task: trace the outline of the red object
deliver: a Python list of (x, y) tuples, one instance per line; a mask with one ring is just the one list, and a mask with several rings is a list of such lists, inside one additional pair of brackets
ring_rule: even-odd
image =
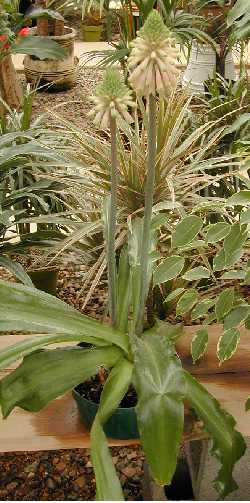
[(17, 34), (17, 36), (27, 36), (29, 34), (30, 30), (30, 28), (28, 27), (23, 27)]
[(2, 43), (3, 42), (4, 42), (8, 40), (8, 36), (5, 34), (1, 35), (0, 36), (0, 49), (4, 49), (6, 50), (11, 46), (7, 43), (6, 42), (3, 46)]

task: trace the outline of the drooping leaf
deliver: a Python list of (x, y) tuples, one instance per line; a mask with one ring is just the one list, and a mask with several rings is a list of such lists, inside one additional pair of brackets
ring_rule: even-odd
[(7, 268), (16, 278), (24, 284), (28, 286), (33, 287), (35, 288), (33, 284), (31, 279), (21, 264), (12, 260), (7, 257), (3, 256), (0, 256), (0, 266)]
[(192, 340), (191, 347), (191, 351), (193, 362), (194, 363), (201, 358), (204, 354), (206, 350), (208, 342), (208, 332), (206, 328), (198, 330), (195, 336)]
[(188, 281), (194, 281), (202, 279), (209, 278), (210, 277), (210, 273), (208, 269), (207, 268), (202, 266), (198, 266), (188, 271), (182, 276), (183, 278), (184, 279)]
[(240, 331), (235, 328), (229, 328), (229, 329), (225, 331), (221, 337), (219, 339), (217, 347), (217, 355), (221, 363), (226, 360), (230, 359), (236, 351), (238, 344), (240, 340)]
[(187, 372), (185, 372), (186, 384), (186, 397), (204, 424), (205, 428), (211, 436), (213, 440), (213, 447), (212, 452), (221, 463), (221, 467), (217, 476), (214, 482), (214, 486), (218, 492), (219, 499), (223, 499), (231, 492), (237, 489), (237, 485), (233, 478), (232, 474), (235, 463), (243, 456), (246, 448), (244, 440), (241, 434), (235, 430), (235, 421), (232, 416), (222, 409), (217, 401), (196, 379)]
[(215, 305), (215, 310), (218, 322), (219, 321), (220, 321), (224, 319), (224, 318), (229, 312), (232, 309), (234, 301), (234, 288), (229, 288), (221, 292), (218, 298)]
[(176, 227), (172, 235), (172, 247), (181, 247), (186, 245), (192, 242), (194, 238), (198, 235), (203, 225), (203, 220), (195, 215), (185, 217)]
[(53, 40), (46, 37), (34, 36), (28, 36), (24, 37), (19, 37), (16, 43), (11, 46), (11, 52), (14, 54), (27, 54), (35, 56), (41, 60), (49, 59), (56, 60), (61, 60), (67, 56), (67, 51), (56, 42)]
[(81, 314), (70, 306), (62, 301), (42, 291), (24, 286), (6, 282), (0, 280), (0, 331), (13, 330), (27, 330), (31, 332), (40, 332), (78, 335), (85, 336), (85, 342), (92, 343), (96, 345), (111, 344), (112, 342), (126, 351), (128, 350), (128, 343), (127, 336), (117, 330), (113, 330), (110, 326), (102, 324), (95, 320)]
[(181, 316), (191, 310), (198, 301), (198, 292), (194, 289), (189, 289), (181, 296), (177, 304), (176, 308), (176, 312), (177, 316)]
[(227, 199), (227, 203), (228, 205), (237, 206), (243, 206), (250, 205), (250, 190), (243, 190), (239, 192), (234, 194), (229, 198)]
[(158, 335), (146, 336), (135, 341), (135, 384), (138, 400), (136, 411), (141, 441), (154, 478), (161, 485), (170, 484), (176, 468), (177, 458), (183, 430), (184, 414), (183, 397), (185, 393), (185, 382), (183, 378), (183, 372), (180, 361), (175, 354), (172, 346), (167, 339)]
[(209, 243), (215, 243), (225, 238), (229, 233), (231, 229), (231, 228), (230, 224), (223, 222), (218, 222), (218, 223), (210, 225), (206, 236), (206, 242)]
[(174, 255), (172, 256), (167, 258), (158, 266), (154, 272), (153, 276), (153, 280), (154, 286), (171, 280), (177, 277), (181, 272), (184, 267), (185, 263), (185, 259), (180, 256)]
[(95, 473), (97, 490), (97, 496), (99, 500), (108, 501), (124, 500), (120, 483), (118, 479), (102, 426), (117, 408), (127, 391), (132, 379), (133, 365), (127, 359), (121, 359), (111, 371), (104, 387), (101, 397), (99, 409), (91, 430), (91, 453), (92, 461)]
[(17, 343), (7, 347), (1, 350), (0, 355), (0, 370), (7, 368), (12, 363), (22, 358), (30, 353), (49, 345), (57, 343), (63, 343), (68, 342), (72, 344), (79, 342), (85, 342), (85, 336), (81, 336), (76, 333), (75, 335), (60, 334), (50, 335), (37, 336), (33, 337), (28, 336), (23, 340)]
[(122, 354), (118, 348), (110, 346), (99, 349), (84, 350), (79, 348), (69, 349), (39, 350), (34, 352), (25, 357), (22, 364), (15, 370), (0, 381), (0, 400), (3, 416), (7, 417), (16, 405), (26, 410), (34, 412), (38, 411), (44, 407), (47, 403), (68, 391), (98, 372), (100, 365), (109, 368), (114, 366), (117, 361), (121, 358)]

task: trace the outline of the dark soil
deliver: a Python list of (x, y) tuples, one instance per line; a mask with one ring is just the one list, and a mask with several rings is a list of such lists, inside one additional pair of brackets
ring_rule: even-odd
[[(92, 401), (97, 404), (99, 404), (101, 395), (103, 388), (103, 384), (100, 380), (99, 374), (98, 374), (90, 379), (81, 384), (76, 387), (77, 392), (84, 397)], [(136, 406), (137, 402), (137, 397), (135, 389), (131, 385), (128, 391), (120, 404), (120, 408), (127, 408)]]

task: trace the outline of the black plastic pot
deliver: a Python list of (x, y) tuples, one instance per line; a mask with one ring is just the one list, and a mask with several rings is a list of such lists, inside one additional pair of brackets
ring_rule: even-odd
[(58, 275), (58, 270), (56, 269), (47, 270), (49, 269), (41, 270), (43, 269), (39, 270), (33, 271), (28, 272), (29, 275), (35, 287), (45, 292), (55, 296), (56, 294), (57, 283)]
[[(129, 408), (118, 408), (110, 418), (104, 426), (104, 430), (106, 435), (110, 438), (124, 440), (135, 439), (139, 439), (139, 434), (137, 426), (137, 420), (134, 406)], [(73, 396), (75, 399), (77, 404), (81, 419), (86, 426), (90, 429), (94, 420), (96, 414), (98, 410), (98, 405), (92, 401), (87, 399), (78, 393), (76, 387), (73, 391)]]

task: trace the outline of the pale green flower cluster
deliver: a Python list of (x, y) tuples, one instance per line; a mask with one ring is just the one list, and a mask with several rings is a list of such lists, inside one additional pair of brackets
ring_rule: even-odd
[(110, 126), (110, 118), (122, 119), (130, 123), (133, 120), (131, 116), (128, 112), (128, 107), (134, 107), (134, 103), (132, 98), (132, 94), (128, 87), (124, 83), (117, 68), (108, 68), (105, 73), (103, 81), (96, 89), (95, 96), (92, 98), (94, 103), (94, 109), (89, 116), (93, 117), (94, 123), (102, 129), (108, 129)]

